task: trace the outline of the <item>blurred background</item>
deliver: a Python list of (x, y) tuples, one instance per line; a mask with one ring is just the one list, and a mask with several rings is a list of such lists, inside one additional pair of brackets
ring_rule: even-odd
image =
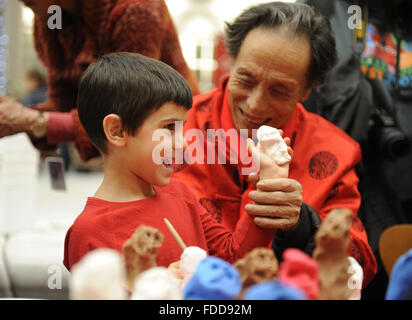
[[(223, 50), (222, 46), (224, 22), (232, 20), (236, 16), (244, 9), (252, 5), (270, 1), (238, 0), (165, 0), (175, 23), (185, 58), (189, 65), (196, 73), (203, 93), (214, 87), (214, 72), (220, 72), (229, 68), (229, 62), (218, 60)], [(7, 81), (6, 91), (8, 95), (23, 99), (27, 93), (27, 88), (25, 84), (25, 75), (28, 71), (37, 70), (44, 72), (42, 65), (38, 60), (33, 46), (32, 33), (33, 20), (34, 16), (32, 10), (16, 0), (2, 0), (4, 7), (2, 11), (3, 18), (0, 22), (4, 27), (3, 32), (8, 38), (7, 49), (9, 54), (5, 61), (7, 65), (6, 77)], [(0, 55), (0, 61), (5, 59), (4, 55)], [(0, 78), (0, 90), (3, 82)], [(296, 1), (283, 1), (287, 3)], [(2, 41), (0, 37), (0, 46)]]

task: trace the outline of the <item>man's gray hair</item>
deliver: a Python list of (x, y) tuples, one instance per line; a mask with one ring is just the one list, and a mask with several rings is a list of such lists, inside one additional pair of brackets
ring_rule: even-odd
[(232, 23), (226, 22), (225, 27), (225, 39), (229, 54), (232, 58), (236, 59), (243, 41), (248, 33), (253, 29), (257, 27), (261, 27), (269, 29), (275, 29), (281, 27), (286, 27), (288, 31), (295, 35), (307, 37), (310, 42), (311, 48), (311, 58), (310, 65), (307, 72), (307, 87), (315, 86), (323, 83), (326, 79), (327, 74), (337, 61), (337, 56), (334, 37), (332, 35), (329, 21), (323, 16), (316, 12), (308, 5), (296, 3), (275, 2), (271, 2), (254, 6), (243, 11)]

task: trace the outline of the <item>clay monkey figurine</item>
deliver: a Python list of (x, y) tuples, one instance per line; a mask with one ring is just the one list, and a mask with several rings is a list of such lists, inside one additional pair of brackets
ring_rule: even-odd
[(122, 251), (124, 257), (126, 269), (129, 289), (131, 289), (138, 274), (148, 269), (156, 266), (156, 258), (158, 249), (161, 247), (164, 236), (159, 230), (145, 225), (140, 225), (129, 239), (123, 244)]
[(350, 229), (352, 222), (352, 211), (348, 209), (334, 209), (327, 215), (315, 236), (316, 243), (316, 247), (312, 257), (319, 264), (319, 276), (320, 294), (319, 299), (324, 300), (347, 300), (351, 293), (348, 283), (351, 274), (349, 272), (350, 263), (348, 259), (348, 249), (350, 242)]
[(256, 248), (249, 252), (242, 258), (238, 260), (234, 263), (234, 266), (239, 272), (242, 283), (244, 289), (252, 285), (269, 280), (272, 280), (276, 278), (278, 271), (278, 262), (272, 250), (268, 248), (262, 248)]

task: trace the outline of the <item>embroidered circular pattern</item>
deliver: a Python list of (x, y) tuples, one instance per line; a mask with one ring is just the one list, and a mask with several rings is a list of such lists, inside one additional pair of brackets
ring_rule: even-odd
[(353, 220), (352, 223), (352, 227), (356, 230), (360, 232), (361, 232), (365, 231), (364, 227), (360, 219), (356, 216)]
[(357, 243), (352, 240), (351, 239), (350, 252), (351, 250), (351, 255), (354, 259), (358, 261), (361, 266), (364, 266), (364, 260), (360, 249)]
[(324, 179), (330, 176), (335, 173), (338, 167), (338, 161), (337, 157), (333, 154), (327, 151), (322, 151), (313, 155), (309, 163), (308, 170), (309, 168), (309, 173), (312, 178), (320, 180), (320, 179)]

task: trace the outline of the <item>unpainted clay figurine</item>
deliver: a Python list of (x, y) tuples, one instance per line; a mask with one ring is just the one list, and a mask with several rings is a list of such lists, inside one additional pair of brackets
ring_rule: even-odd
[(288, 147), (278, 130), (268, 126), (262, 126), (258, 129), (257, 136), (259, 141), (256, 147), (252, 146), (252, 151), (255, 147), (259, 158), (259, 179), (262, 180), (276, 178), (281, 178), (288, 177), (289, 171), (289, 165), (291, 160), (291, 156), (288, 151)]
[(258, 148), (259, 150), (264, 152), (268, 155), (280, 166), (287, 164), (291, 161), (291, 157), (288, 152), (288, 146), (284, 141), (278, 129), (268, 126), (264, 125), (258, 128), (257, 137), (259, 141)]
[(126, 274), (121, 254), (117, 250), (106, 248), (100, 248), (89, 252), (77, 263), (71, 268), (70, 287), (70, 298), (76, 300), (122, 300), (127, 299), (126, 278)]
[(183, 284), (187, 282), (189, 279), (195, 272), (199, 262), (207, 257), (207, 252), (201, 248), (194, 246), (189, 247), (185, 248), (181, 256), (180, 264), (179, 268), (180, 274), (183, 279)]
[(352, 293), (348, 285), (351, 274), (349, 271), (350, 265), (348, 257), (348, 249), (350, 242), (350, 229), (352, 221), (352, 211), (348, 209), (334, 209), (327, 215), (315, 236), (316, 243), (316, 247), (312, 257), (319, 264), (319, 276), (320, 294), (319, 299), (324, 300), (347, 300)]
[(131, 300), (180, 300), (184, 297), (180, 288), (179, 280), (169, 272), (167, 268), (163, 267), (154, 267), (139, 274), (134, 283), (133, 291), (131, 296)]
[(242, 280), (243, 290), (252, 285), (269, 280), (272, 280), (276, 278), (278, 271), (278, 262), (272, 250), (268, 248), (255, 248), (244, 256), (244, 257), (238, 260), (234, 263), (234, 267), (239, 271), (241, 282)]
[(161, 247), (164, 237), (162, 233), (155, 228), (143, 225), (140, 225), (129, 239), (123, 244), (122, 251), (124, 257), (127, 274), (129, 289), (133, 288), (133, 282), (138, 274), (150, 268), (157, 266), (156, 262), (157, 250)]

